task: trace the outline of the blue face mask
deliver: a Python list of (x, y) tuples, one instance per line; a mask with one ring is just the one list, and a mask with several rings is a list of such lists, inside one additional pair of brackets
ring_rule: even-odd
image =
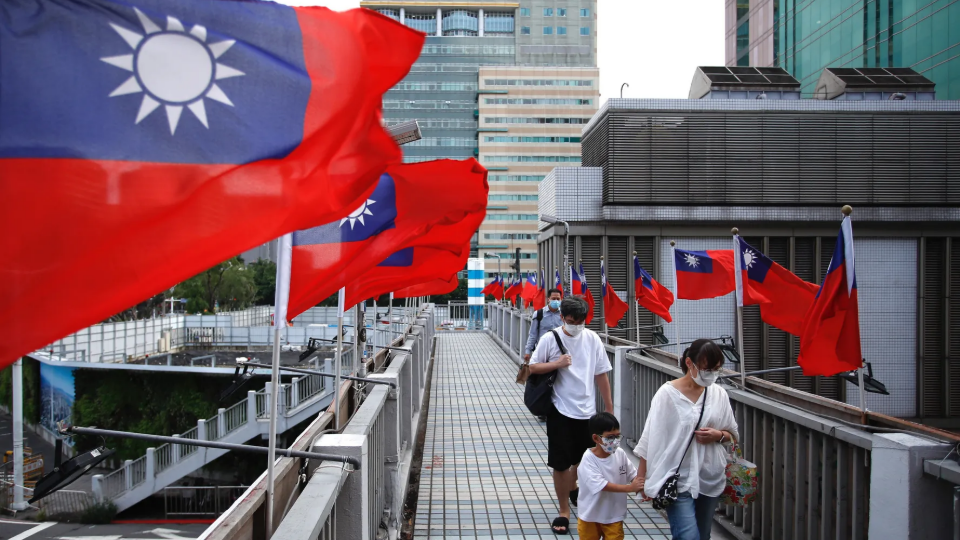
[(550, 309), (555, 310), (559, 309), (561, 301), (557, 300), (550, 300), (549, 305)]

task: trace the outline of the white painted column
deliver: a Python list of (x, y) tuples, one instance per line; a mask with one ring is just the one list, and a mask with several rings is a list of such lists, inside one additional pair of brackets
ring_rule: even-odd
[(478, 14), (478, 36), (483, 38), (484, 34), (484, 9), (479, 9)]
[(400, 7), (400, 22), (401, 24), (405, 24), (405, 8)]
[(442, 9), (438, 7), (436, 18), (436, 36), (441, 38), (442, 34)]
[(23, 453), (23, 412), (22, 371), (22, 359), (17, 359), (13, 365), (12, 373), (13, 439), (14, 484), (13, 489), (14, 497), (13, 510), (25, 510), (28, 506), (24, 500)]

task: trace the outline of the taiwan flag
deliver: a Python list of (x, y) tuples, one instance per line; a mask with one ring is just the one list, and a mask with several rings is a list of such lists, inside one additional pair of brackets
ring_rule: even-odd
[(449, 294), (459, 287), (459, 281), (458, 276), (454, 275), (447, 280), (437, 279), (422, 283), (405, 287), (397, 290), (394, 294), (394, 298), (406, 298)]
[(579, 262), (579, 273), (571, 267), (572, 294), (583, 296), (589, 306), (589, 308), (585, 323), (590, 324), (593, 318), (595, 307), (595, 303), (593, 295), (588, 286), (585, 274), (582, 265), (582, 261)]
[(669, 311), (674, 302), (674, 296), (671, 291), (657, 282), (642, 268), (636, 255), (634, 255), (633, 260), (634, 267), (635, 295), (638, 304), (668, 322), (672, 322), (672, 318)]
[(381, 177), (374, 192), (357, 208), (346, 217), (324, 225), (293, 233), (288, 318), (294, 317), (332, 295), (369, 269), (394, 256), (396, 265), (412, 261), (412, 253), (403, 250), (417, 244), (436, 227), (448, 226), (453, 228), (462, 223), (479, 223), (486, 211), (487, 191), (486, 171), (474, 159), (464, 161), (442, 160), (390, 166)]
[(745, 242), (742, 237), (736, 236), (735, 239), (740, 257), (742, 292), (742, 305), (760, 304), (761, 318), (764, 322), (791, 334), (800, 336), (804, 319), (815, 298), (818, 288), (815, 284), (805, 282), (797, 276)]
[(422, 49), (425, 36), (371, 10), (337, 13), (321, 7), (295, 8), (269, 2), (193, 0), (32, 0), (2, 3), (0, 22), (0, 228), (0, 320), (5, 336), (0, 342), (0, 366), (85, 326), (95, 324), (226, 259), (289, 232), (338, 219), (369, 196), (386, 164), (400, 159), (400, 150), (381, 126), (382, 95), (404, 77)]
[(538, 310), (544, 308), (546, 304), (546, 287), (543, 269), (541, 267), (539, 278), (539, 285), (532, 299), (532, 306), (534, 310)]
[(490, 294), (494, 296), (495, 300), (499, 301), (503, 299), (505, 294), (503, 275), (498, 274), (494, 282), (494, 288), (492, 289)]
[(718, 297), (733, 292), (735, 288), (735, 279), (733, 257), (733, 250), (686, 251), (677, 248), (674, 255), (675, 259), (677, 286), (677, 299), (696, 300)]
[(489, 294), (493, 296), (495, 288), (499, 285), (498, 276), (495, 276), (494, 279), (481, 290), (481, 295), (485, 295)]
[[(446, 250), (420, 246), (406, 248), (393, 254), (385, 260), (345, 285), (346, 294), (345, 306), (357, 305), (369, 298), (374, 298), (386, 293), (403, 289), (408, 286), (439, 280), (446, 282), (457, 277), (457, 274), (465, 268), (470, 252), (468, 244), (459, 253)], [(394, 294), (395, 298), (404, 298), (408, 296)], [(426, 296), (421, 293), (412, 296)]]
[(504, 293), (506, 298), (512, 302), (516, 303), (516, 298), (522, 290), (522, 283), (519, 277), (514, 277), (510, 285)]
[(860, 369), (862, 361), (852, 226), (849, 216), (843, 219), (833, 255), (826, 275), (806, 316), (801, 330), (798, 363), (802, 368), (804, 375), (818, 375), (829, 376), (846, 371)]
[(563, 289), (561, 276), (558, 268), (555, 268), (555, 284), (554, 288), (555, 288), (561, 291), (561, 298), (563, 295)]
[(603, 302), (604, 318), (605, 325), (609, 327), (616, 327), (628, 309), (628, 305), (622, 300), (621, 300), (607, 280), (606, 276), (604, 259), (601, 256), (601, 289)]
[(535, 295), (537, 294), (538, 289), (536, 273), (529, 273), (522, 287), (521, 297), (527, 304), (531, 304)]

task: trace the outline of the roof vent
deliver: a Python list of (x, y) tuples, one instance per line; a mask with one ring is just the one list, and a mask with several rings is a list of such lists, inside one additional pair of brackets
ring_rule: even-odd
[(935, 100), (935, 83), (910, 68), (824, 68), (818, 81), (814, 97), (818, 99), (833, 100)]
[(704, 66), (696, 68), (688, 98), (693, 99), (790, 99), (795, 100), (800, 99), (800, 83), (782, 68), (772, 67), (717, 67)]

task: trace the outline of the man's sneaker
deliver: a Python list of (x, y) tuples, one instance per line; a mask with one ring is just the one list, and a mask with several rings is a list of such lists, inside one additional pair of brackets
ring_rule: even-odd
[(577, 507), (578, 503), (579, 488), (575, 489), (570, 492), (570, 501), (572, 505), (572, 506)]

